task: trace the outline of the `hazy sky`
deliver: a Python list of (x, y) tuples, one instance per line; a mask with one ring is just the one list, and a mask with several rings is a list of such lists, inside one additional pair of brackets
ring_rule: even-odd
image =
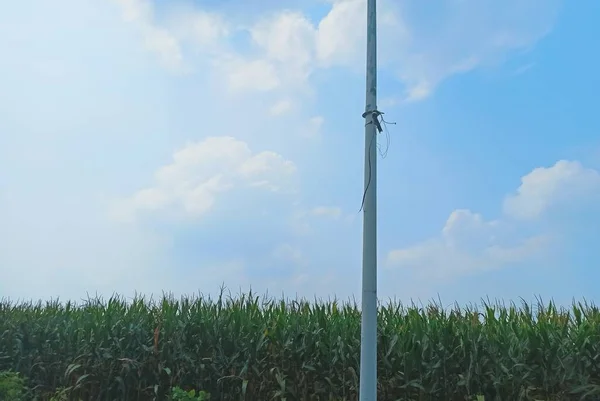
[[(360, 298), (364, 130), (365, 0), (208, 0), (159, 2), (139, 0), (24, 0), (5, 3), (0, 14), (0, 297), (79, 299), (89, 293), (104, 294), (217, 293), (222, 283), (234, 293), (251, 287), (260, 294)], [(379, 5), (379, 108), (392, 124), (380, 137), (379, 184), (379, 297), (426, 300), (440, 296), (444, 303), (474, 301), (484, 297), (518, 300), (539, 295), (566, 303), (573, 297), (599, 300), (600, 148), (598, 101), (600, 53), (595, 52), (600, 4), (594, 0), (438, 0), (380, 0)]]

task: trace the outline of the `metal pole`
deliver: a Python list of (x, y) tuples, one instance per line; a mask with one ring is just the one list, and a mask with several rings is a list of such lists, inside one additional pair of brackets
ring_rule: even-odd
[(376, 0), (367, 0), (367, 52), (366, 75), (366, 107), (364, 115), (365, 121), (365, 189), (363, 209), (363, 251), (362, 274), (362, 303), (360, 378), (359, 401), (376, 401), (377, 397), (377, 167), (377, 120), (379, 113), (377, 109), (377, 46), (376, 23)]

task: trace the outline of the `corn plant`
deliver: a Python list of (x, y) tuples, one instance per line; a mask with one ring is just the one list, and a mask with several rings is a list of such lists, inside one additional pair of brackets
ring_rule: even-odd
[[(171, 396), (171, 388), (178, 387), (189, 394), (210, 394), (210, 400), (357, 400), (360, 347), (360, 311), (355, 303), (341, 303), (336, 301), (275, 300), (250, 293), (234, 297), (222, 295), (215, 300), (201, 296), (176, 299), (168, 294), (158, 300), (138, 298), (128, 301), (116, 296), (104, 301), (99, 297), (77, 305), (69, 302), (23, 303), (0, 302), (0, 370), (12, 370), (24, 376), (39, 400), (46, 400), (60, 388), (73, 400), (164, 400)], [(593, 399), (600, 394), (600, 311), (589, 303), (575, 303), (567, 310), (540, 301), (536, 306), (484, 302), (480, 307), (404, 306), (398, 303), (381, 304), (378, 317), (378, 365), (379, 397), (383, 400), (566, 400)]]

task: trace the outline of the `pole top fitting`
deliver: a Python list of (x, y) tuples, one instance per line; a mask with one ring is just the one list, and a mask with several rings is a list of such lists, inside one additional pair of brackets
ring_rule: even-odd
[(367, 123), (367, 125), (372, 123), (375, 125), (378, 132), (381, 133), (383, 130), (381, 126), (380, 122), (378, 118), (379, 116), (384, 114), (384, 113), (377, 110), (372, 110), (374, 111), (367, 111), (361, 115), (363, 118), (367, 118), (367, 116), (371, 115), (372, 121)]
[(377, 117), (380, 115), (384, 114), (384, 113), (377, 110), (370, 110), (372, 111), (367, 111), (362, 114), (362, 117), (365, 118), (369, 115), (372, 115), (373, 117)]

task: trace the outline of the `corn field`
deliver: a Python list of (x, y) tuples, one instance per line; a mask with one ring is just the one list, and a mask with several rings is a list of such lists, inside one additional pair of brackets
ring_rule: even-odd
[[(24, 376), (36, 399), (45, 400), (59, 388), (66, 388), (75, 400), (163, 400), (172, 386), (206, 391), (212, 400), (357, 400), (360, 341), (360, 311), (354, 303), (290, 301), (279, 301), (248, 294), (233, 298), (222, 296), (214, 300), (202, 297), (175, 299), (167, 295), (157, 302), (140, 298), (128, 301), (116, 296), (108, 300), (94, 299), (79, 305), (55, 302), (32, 304), (0, 302), (0, 371), (13, 370)], [(568, 310), (541, 303), (534, 306), (484, 303), (480, 308), (443, 308), (438, 305), (405, 307), (395, 303), (380, 306), (379, 314), (378, 376), (380, 400), (475, 400), (479, 394), (487, 400), (594, 400), (600, 393), (600, 312), (596, 306), (576, 302)]]

